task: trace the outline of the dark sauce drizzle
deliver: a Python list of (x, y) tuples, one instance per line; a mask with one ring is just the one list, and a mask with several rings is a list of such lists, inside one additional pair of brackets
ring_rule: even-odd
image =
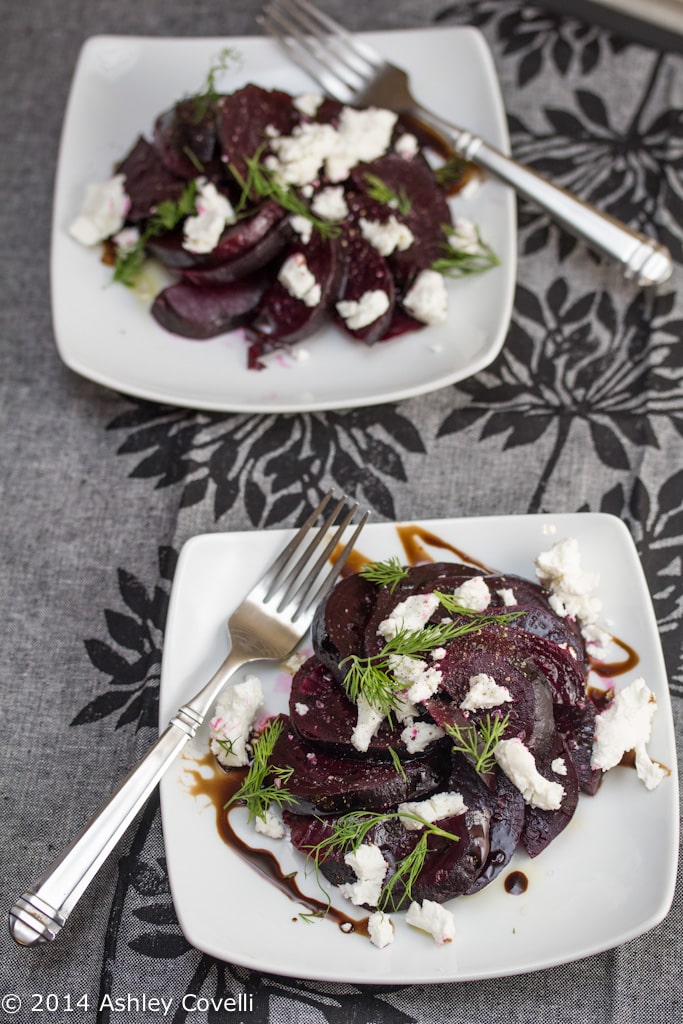
[(251, 846), (236, 833), (230, 821), (230, 810), (225, 806), (241, 786), (247, 769), (236, 769), (226, 772), (220, 768), (212, 754), (207, 754), (203, 759), (194, 761), (198, 767), (208, 767), (213, 771), (210, 777), (204, 777), (198, 770), (188, 769), (194, 780), (189, 789), (192, 796), (208, 796), (216, 812), (217, 831), (224, 842), (259, 874), (291, 900), (308, 908), (309, 912), (332, 919), (344, 933), (368, 934), (368, 918), (354, 919), (327, 903), (304, 894), (297, 885), (295, 873), (285, 874), (273, 853), (266, 849)]
[(528, 885), (528, 878), (524, 873), (518, 870), (514, 870), (507, 875), (504, 882), (505, 891), (512, 895), (520, 895), (527, 891)]

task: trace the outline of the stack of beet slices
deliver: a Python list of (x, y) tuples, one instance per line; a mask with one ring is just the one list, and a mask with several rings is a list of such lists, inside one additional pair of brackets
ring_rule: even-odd
[[(293, 230), (290, 212), (276, 200), (252, 190), (245, 201), (243, 184), (248, 180), (250, 160), (264, 158), (271, 137), (290, 134), (297, 125), (313, 120), (299, 110), (288, 93), (249, 85), (230, 95), (183, 100), (157, 118), (151, 142), (141, 136), (115, 170), (125, 176), (125, 188), (131, 203), (126, 223), (144, 229), (162, 201), (178, 202), (187, 184), (201, 176), (210, 182), (240, 210), (237, 220), (225, 227), (216, 247), (209, 253), (193, 253), (183, 246), (182, 225), (148, 238), (147, 249), (178, 278), (157, 296), (151, 314), (165, 329), (189, 338), (204, 339), (244, 326), (249, 347), (248, 363), (251, 368), (262, 368), (264, 355), (314, 334), (326, 319), (357, 340), (369, 345), (424, 326), (410, 315), (401, 302), (418, 274), (443, 253), (444, 227), (452, 222), (445, 192), (420, 150), (406, 158), (391, 148), (378, 160), (357, 164), (342, 186), (349, 214), (329, 236), (314, 228), (309, 239)], [(383, 257), (363, 236), (358, 224), (362, 218), (385, 224), (392, 216), (410, 229), (414, 239), (409, 249)], [(321, 289), (320, 302), (310, 306), (290, 293), (277, 278), (280, 267), (293, 254), (302, 254)], [(371, 324), (353, 329), (337, 314), (336, 305), (340, 300), (358, 301), (366, 292), (379, 289), (388, 295), (388, 309)], [(403, 197), (403, 213), (390, 203), (377, 200), (370, 184), (379, 178), (389, 192)], [(314, 116), (317, 122), (336, 124), (341, 108), (335, 101), (325, 100)], [(396, 123), (391, 146), (406, 130)], [(323, 175), (315, 184), (317, 190), (327, 185)], [(298, 196), (306, 203), (305, 189)]]
[[(399, 584), (380, 586), (356, 574), (339, 582), (318, 612), (313, 629), (314, 654), (294, 676), (288, 714), (271, 758), (275, 766), (294, 769), (286, 785), (298, 801), (284, 812), (294, 845), (305, 853), (331, 836), (338, 816), (353, 810), (394, 811), (401, 802), (424, 800), (437, 793), (460, 793), (468, 810), (438, 822), (440, 828), (459, 837), (458, 842), (430, 835), (425, 865), (411, 887), (411, 899), (443, 901), (480, 890), (499, 874), (520, 844), (532, 857), (542, 852), (568, 824), (576, 808), (580, 790), (594, 794), (601, 774), (590, 767), (595, 709), (586, 693), (586, 651), (577, 624), (554, 613), (541, 586), (516, 576), (487, 574), (467, 566), (451, 563), (434, 563), (411, 568)], [(459, 708), (474, 676), (485, 673), (507, 688), (513, 700), (504, 704), (509, 717), (502, 739), (519, 738), (533, 754), (539, 771), (548, 781), (560, 783), (565, 792), (558, 810), (546, 810), (530, 805), (498, 766), (481, 775), (469, 755), (455, 751), (449, 734), (440, 735), (417, 753), (410, 753), (401, 737), (404, 726), (393, 717), (383, 721), (364, 752), (351, 742), (359, 711), (344, 689), (345, 657), (376, 655), (385, 643), (377, 628), (405, 598), (434, 591), (449, 593), (473, 576), (482, 576), (491, 595), (486, 624), (447, 642), (437, 663), (442, 676), (435, 694), (416, 706), (415, 721), (440, 726), (475, 723), (489, 712)], [(406, 829), (399, 818), (379, 822), (365, 840), (378, 845), (390, 867), (406, 856), (420, 839), (420, 832)], [(320, 868), (333, 884), (356, 881), (342, 853), (335, 849), (320, 858)], [(399, 883), (392, 896), (395, 909), (404, 894)], [(429, 622), (444, 620), (444, 608), (439, 606)], [(501, 614), (512, 612), (516, 616), (500, 621)]]

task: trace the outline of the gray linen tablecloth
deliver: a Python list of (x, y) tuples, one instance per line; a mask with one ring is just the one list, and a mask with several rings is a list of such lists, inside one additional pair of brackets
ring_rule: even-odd
[[(313, 493), (337, 484), (372, 504), (380, 521), (501, 513), (607, 511), (622, 518), (634, 537), (649, 581), (664, 645), (678, 738), (683, 727), (682, 568), (683, 301), (679, 289), (683, 236), (683, 57), (520, 0), (377, 0), (372, 4), (327, 0), (326, 8), (354, 30), (468, 24), (479, 25), (495, 55), (516, 155), (668, 245), (678, 263), (673, 279), (655, 295), (640, 292), (529, 206), (519, 203), (519, 269), (514, 315), (504, 352), (490, 368), (461, 384), (396, 404), (336, 413), (272, 416), (198, 413), (134, 400), (80, 378), (62, 366), (52, 338), (48, 275), (52, 191), (63, 113), (79, 47), (93, 33), (199, 36), (258, 33), (256, 0), (61, 0), (55, 3), (4, 3), (0, 71), (3, 87), (1, 257), (2, 535), (0, 680), (3, 895), (6, 906), (31, 882), (153, 739), (166, 601), (179, 548), (195, 533), (295, 525)], [(603, 1024), (679, 1020), (682, 1012), (683, 913), (680, 884), (670, 913), (657, 928), (613, 950), (549, 970), (498, 980), (427, 987), (331, 985), (257, 974), (205, 956), (187, 944), (176, 921), (167, 883), (158, 802), (154, 799), (105, 865), (54, 946), (22, 951), (3, 936), (0, 1020), (125, 1021), (157, 1019), (152, 1008), (110, 1009), (116, 999), (172, 997), (172, 1020), (237, 1020), (241, 1015), (181, 1009), (182, 995), (252, 995), (252, 1008), (241, 1020), (284, 1022), (538, 1022), (593, 1021)]]

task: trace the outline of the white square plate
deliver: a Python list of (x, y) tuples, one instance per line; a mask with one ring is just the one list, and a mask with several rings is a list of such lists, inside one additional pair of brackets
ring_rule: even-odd
[[(291, 901), (235, 854), (218, 835), (215, 810), (205, 798), (191, 795), (187, 773), (208, 750), (207, 728), (201, 729), (189, 752), (161, 783), (163, 824), (172, 892), (182, 930), (191, 944), (218, 958), (259, 970), (304, 978), (379, 984), (427, 983), (504, 976), (548, 967), (609, 949), (654, 927), (667, 914), (673, 896), (678, 848), (678, 791), (675, 744), (667, 679), (652, 605), (634, 544), (620, 519), (601, 514), (571, 514), (552, 516), (511, 516), (433, 521), (421, 524), (448, 543), (487, 565), (534, 579), (534, 557), (562, 537), (578, 538), (585, 568), (600, 574), (599, 595), (604, 604), (604, 623), (612, 634), (630, 644), (640, 657), (637, 669), (613, 681), (620, 687), (641, 674), (659, 701), (650, 746), (651, 756), (672, 770), (656, 790), (648, 792), (632, 770), (619, 767), (606, 775), (596, 797), (581, 796), (573, 821), (543, 854), (533, 860), (519, 852), (507, 870), (479, 894), (450, 901), (456, 924), (456, 940), (441, 947), (394, 915), (398, 933), (392, 946), (380, 951), (361, 935), (343, 933), (330, 919), (304, 923), (297, 914), (306, 908)], [(162, 663), (160, 721), (165, 724), (178, 706), (208, 679), (227, 652), (226, 619), (292, 532), (278, 530), (197, 536), (183, 547), (173, 587)], [(394, 554), (406, 559), (395, 523), (367, 526), (358, 546), (363, 555), (378, 561)], [(298, 870), (297, 882), (309, 896), (321, 898), (313, 873), (305, 873), (305, 859), (286, 843), (258, 837), (258, 846), (270, 846), (285, 871)], [(289, 676), (281, 666), (251, 666), (263, 681), (268, 713), (286, 710)], [(514, 868), (525, 872), (529, 885), (524, 895), (509, 895), (504, 888), (504, 877)], [(453, 557), (441, 548), (427, 548), (429, 558)], [(335, 905), (349, 912), (349, 904), (335, 898)]]
[[(454, 198), (452, 209), (474, 221), (502, 264), (480, 276), (449, 282), (451, 311), (447, 323), (368, 348), (345, 337), (332, 325), (302, 344), (311, 356), (304, 362), (283, 354), (270, 359), (266, 371), (247, 370), (246, 344), (239, 330), (205, 342), (190, 341), (164, 331), (149, 315), (150, 298), (112, 282), (112, 268), (102, 265), (97, 251), (80, 246), (66, 231), (78, 212), (88, 183), (106, 180), (140, 134), (149, 138), (155, 118), (179, 99), (198, 90), (221, 49), (229, 44), (243, 60), (219, 79), (218, 88), (229, 93), (249, 82), (298, 94), (312, 91), (312, 81), (288, 61), (276, 44), (265, 38), (177, 39), (100, 36), (89, 39), (80, 53), (64, 123), (54, 197), (51, 264), (53, 322), (58, 350), (64, 362), (77, 373), (123, 393), (166, 403), (220, 411), (289, 412), (359, 406), (397, 400), (437, 389), (480, 371), (498, 355), (509, 325), (516, 274), (515, 198), (508, 188), (490, 179), (469, 198)], [(410, 73), (417, 95), (437, 112), (474, 130), (499, 148), (509, 151), (506, 120), (493, 62), (484, 39), (475, 28), (445, 28), (368, 34), (367, 40)]]

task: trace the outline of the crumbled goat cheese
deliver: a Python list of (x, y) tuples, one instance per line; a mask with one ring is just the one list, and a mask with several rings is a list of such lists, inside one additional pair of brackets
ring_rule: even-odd
[(559, 783), (545, 779), (538, 771), (533, 754), (518, 737), (510, 739), (499, 741), (494, 750), (495, 759), (505, 774), (521, 793), (526, 803), (538, 808), (548, 810), (558, 810), (566, 791)]
[(429, 744), (444, 736), (445, 733), (443, 729), (433, 724), (424, 722), (415, 722), (406, 726), (401, 733), (401, 737), (409, 754), (413, 754), (423, 752)]
[(437, 945), (451, 942), (455, 934), (454, 915), (442, 905), (434, 901), (424, 899), (421, 905), (415, 901), (410, 904), (405, 919), (407, 924), (432, 935)]
[(269, 808), (265, 813), (265, 819), (257, 815), (255, 819), (255, 829), (257, 833), (261, 834), (274, 839), (282, 839), (285, 835), (285, 825), (279, 812), (274, 811)]
[(343, 186), (331, 186), (321, 190), (315, 194), (311, 203), (311, 212), (325, 221), (343, 221), (350, 213), (344, 195)]
[(83, 245), (92, 246), (112, 236), (122, 228), (130, 206), (130, 199), (124, 189), (125, 175), (117, 174), (103, 183), (89, 184), (79, 214), (69, 227), (69, 232), (72, 237)]
[(389, 308), (390, 303), (388, 294), (382, 290), (377, 289), (364, 292), (358, 300), (342, 300), (336, 303), (337, 311), (350, 330), (359, 330), (373, 323), (383, 315)]
[(404, 306), (414, 318), (426, 324), (431, 325), (442, 323), (447, 319), (448, 309), (448, 295), (445, 281), (442, 275), (436, 271), (429, 269), (425, 269), (419, 273), (403, 300)]
[(456, 217), (453, 223), (452, 229), (449, 233), (448, 239), (451, 247), (456, 250), (468, 254), (478, 254), (482, 249), (477, 229), (475, 224), (467, 218), (460, 217)]
[(445, 792), (432, 795), (428, 800), (399, 803), (398, 809), (399, 813), (412, 815), (422, 820), (402, 819), (402, 823), (405, 829), (411, 831), (418, 831), (422, 829), (425, 823), (430, 824), (445, 818), (457, 816), (465, 813), (468, 809), (461, 794), (457, 792)]
[(243, 682), (227, 687), (217, 702), (214, 716), (210, 722), (210, 749), (223, 767), (234, 767), (246, 765), (249, 760), (246, 744), (249, 738), (253, 723), (263, 703), (263, 695), (260, 681), (256, 676), (248, 675)]
[(292, 297), (299, 299), (306, 305), (310, 307), (318, 305), (321, 299), (321, 287), (308, 267), (305, 257), (302, 253), (293, 253), (283, 263), (278, 274), (278, 279)]
[(394, 941), (395, 933), (395, 926), (390, 916), (382, 911), (376, 911), (368, 917), (368, 932), (371, 942), (380, 949), (385, 947)]
[(293, 101), (294, 107), (302, 113), (311, 117), (314, 117), (318, 109), (323, 102), (323, 95), (315, 93), (308, 93), (297, 96)]
[(309, 710), (309, 706), (305, 703), (297, 702), (295, 705), (295, 710), (298, 715), (303, 716), (307, 714)]
[(666, 773), (661, 766), (651, 761), (646, 747), (651, 735), (652, 721), (657, 708), (656, 698), (639, 676), (628, 686), (618, 692), (608, 708), (597, 716), (595, 727), (595, 739), (591, 763), (592, 768), (606, 771), (619, 764), (624, 754), (630, 751), (635, 751), (635, 764), (637, 775), (648, 789), (654, 789), (662, 780)]
[(113, 241), (119, 251), (124, 254), (130, 252), (135, 249), (140, 239), (140, 232), (138, 228), (134, 226), (130, 226), (124, 228), (113, 236)]
[(357, 721), (351, 736), (351, 743), (358, 750), (363, 752), (367, 751), (371, 740), (379, 728), (385, 717), (383, 713), (367, 701), (361, 693), (357, 702)]
[(551, 769), (555, 774), (563, 776), (567, 776), (567, 766), (565, 760), (561, 757), (556, 757), (551, 763)]
[(301, 123), (294, 128), (290, 136), (282, 136), (272, 140), (270, 146), (273, 155), (267, 158), (266, 163), (279, 181), (296, 186), (304, 186), (317, 181), (323, 168), (327, 179), (333, 183), (344, 182), (357, 163), (371, 161), (386, 153), (397, 116), (394, 112), (373, 108), (358, 110), (344, 106), (340, 114), (338, 127), (314, 122)]
[(471, 611), (482, 612), (489, 607), (491, 598), (490, 591), (487, 585), (482, 577), (477, 576), (467, 580), (453, 591), (453, 597), (460, 606)]
[(423, 629), (440, 604), (438, 597), (434, 593), (412, 595), (396, 605), (389, 616), (379, 624), (377, 631), (385, 640), (390, 640), (402, 631), (413, 632)]
[(473, 711), (498, 707), (503, 703), (512, 701), (512, 696), (507, 688), (496, 683), (493, 677), (485, 673), (481, 673), (470, 677), (469, 682), (469, 691), (459, 706), (462, 711)]
[(431, 657), (433, 661), (438, 661), (443, 660), (447, 653), (446, 648), (442, 647), (438, 647), (431, 650)]
[(504, 606), (508, 607), (515, 606), (517, 602), (514, 592), (511, 588), (503, 588), (496, 591), (496, 594), (502, 599)]
[(395, 251), (405, 251), (414, 243), (414, 237), (412, 231), (392, 214), (386, 222), (372, 221), (361, 217), (359, 221), (362, 236), (383, 256), (389, 256)]
[(551, 596), (549, 602), (554, 611), (562, 617), (569, 615), (579, 620), (584, 625), (590, 625), (595, 623), (602, 609), (602, 602), (592, 594), (599, 582), (599, 577), (582, 569), (578, 541), (574, 538), (568, 538), (558, 542), (549, 550), (538, 555), (535, 561), (536, 570), (539, 581), (543, 587), (550, 591)]
[(196, 214), (185, 219), (183, 231), (183, 248), (193, 253), (202, 254), (213, 252), (226, 226), (235, 222), (235, 213), (231, 203), (225, 196), (218, 192), (214, 184), (199, 177), (196, 182), (198, 189), (195, 202)]
[(425, 700), (436, 692), (442, 679), (442, 673), (436, 668), (419, 659), (408, 656), (390, 654), (387, 660), (388, 666), (399, 686), (407, 691), (406, 695), (409, 701), (415, 704)]
[(596, 624), (590, 624), (583, 627), (581, 631), (587, 646), (589, 654), (596, 660), (605, 660), (613, 637), (605, 630)]
[(380, 848), (372, 844), (367, 843), (359, 846), (355, 851), (351, 851), (345, 854), (344, 861), (356, 873), (357, 881), (353, 883), (345, 883), (339, 886), (340, 893), (355, 905), (377, 906), (381, 895), (382, 884), (389, 866), (382, 854)]
[(305, 245), (310, 241), (313, 228), (313, 222), (308, 217), (298, 214), (289, 217), (289, 224), (300, 238)]
[(416, 136), (411, 133), (404, 133), (395, 141), (394, 149), (396, 153), (406, 159), (411, 159), (418, 153), (419, 145)]

